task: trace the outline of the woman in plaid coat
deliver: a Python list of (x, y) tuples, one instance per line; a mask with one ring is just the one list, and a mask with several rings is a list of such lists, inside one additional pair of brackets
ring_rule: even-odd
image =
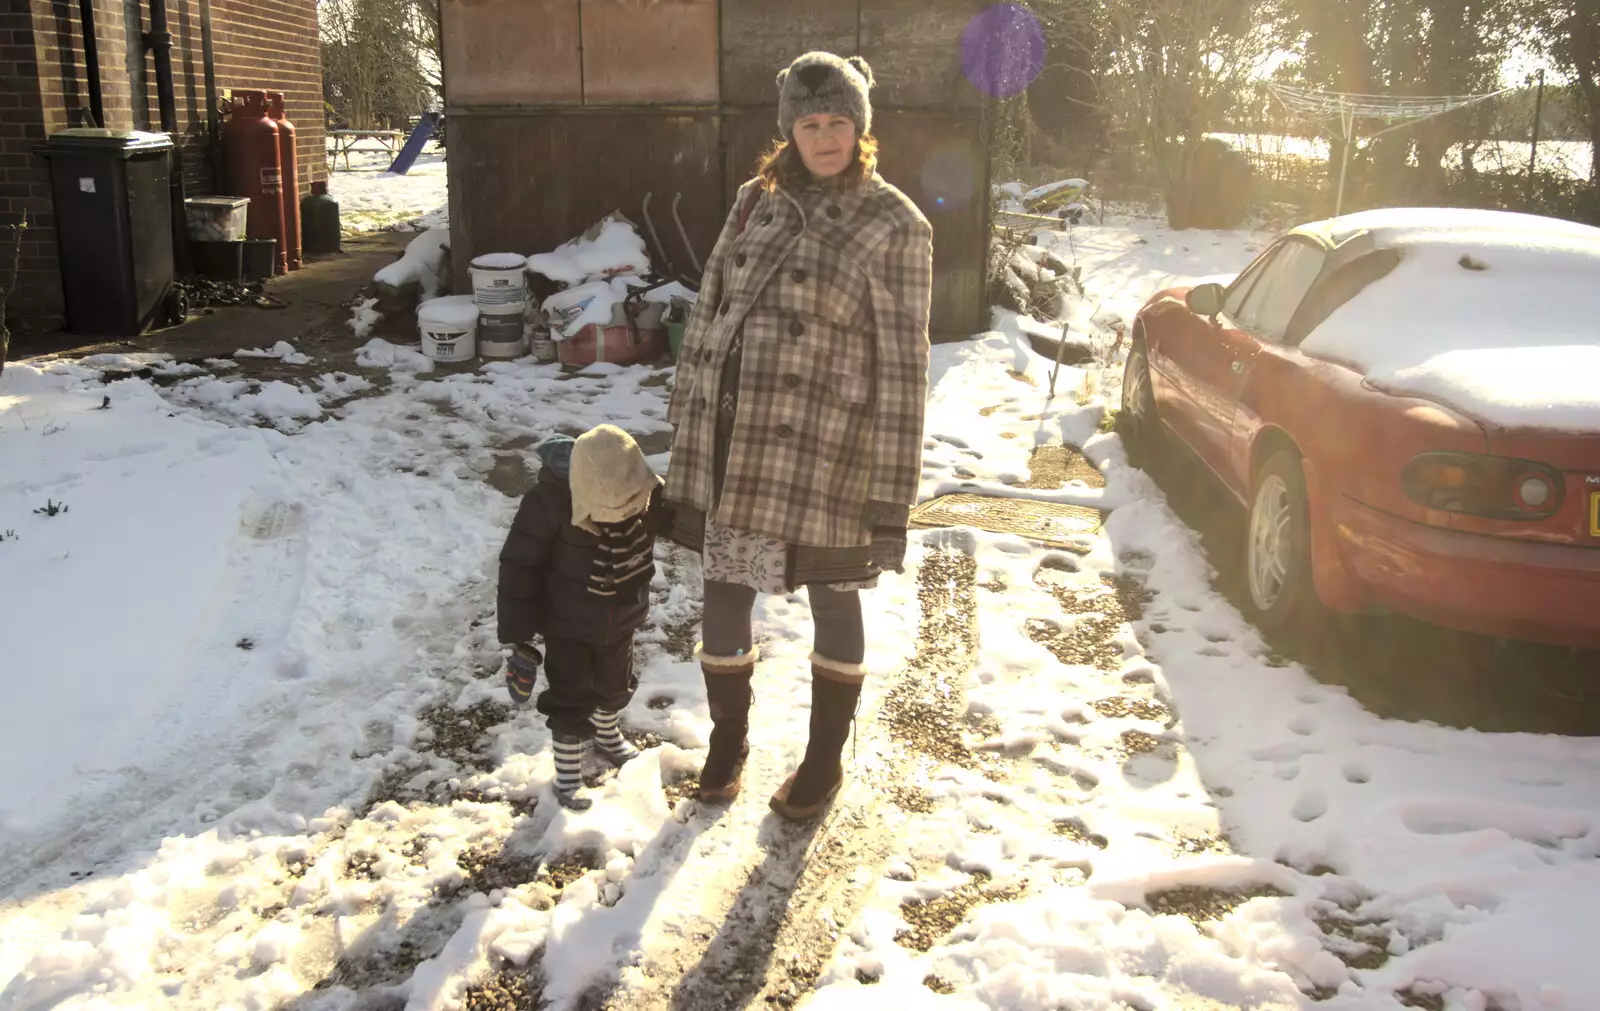
[(797, 821), (820, 813), (843, 783), (842, 755), (860, 694), (865, 646), (859, 595), (883, 570), (903, 571), (908, 515), (919, 484), (928, 358), (928, 317), (932, 279), (931, 226), (911, 200), (878, 177), (869, 99), (872, 73), (864, 60), (811, 52), (779, 74), (781, 141), (766, 158), (758, 176), (742, 187), (704, 273), (704, 284), (683, 345), (669, 419), (676, 428), (665, 495), (678, 512), (673, 539), (702, 555), (705, 580), (702, 664), (714, 727), (700, 782), (701, 798), (720, 801), (736, 795), (748, 746), (746, 736), (755, 661), (750, 614), (757, 595), (807, 587), (815, 619), (810, 732), (804, 760), (771, 801), (777, 812)]

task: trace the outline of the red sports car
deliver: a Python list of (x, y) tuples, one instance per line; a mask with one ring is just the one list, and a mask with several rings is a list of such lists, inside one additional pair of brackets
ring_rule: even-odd
[(1135, 456), (1173, 438), (1186, 445), (1249, 509), (1245, 556), (1251, 618), (1268, 630), (1310, 617), (1319, 604), (1346, 612), (1393, 611), (1473, 632), (1577, 646), (1600, 647), (1600, 229), (1538, 217), (1483, 211), (1395, 208), (1301, 226), (1277, 240), (1231, 282), (1162, 291), (1139, 311), (1125, 371), (1119, 424)]

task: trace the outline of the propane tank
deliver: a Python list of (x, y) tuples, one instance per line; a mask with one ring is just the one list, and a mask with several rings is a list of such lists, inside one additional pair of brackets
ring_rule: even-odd
[(295, 127), (285, 116), (284, 97), (281, 92), (266, 92), (268, 116), (278, 127), (280, 158), (283, 174), (282, 202), (284, 211), (287, 264), (288, 271), (298, 270), (301, 266), (301, 228), (298, 183), (298, 164)]
[(277, 240), (277, 273), (283, 273), (287, 266), (285, 217), (283, 207), (283, 178), (278, 125), (267, 116), (266, 95), (260, 91), (236, 91), (224, 131), (224, 146), (228, 164), (231, 195), (250, 198), (247, 220), (247, 235), (252, 238)]
[(311, 183), (311, 192), (299, 203), (303, 230), (303, 252), (307, 255), (329, 255), (341, 252), (341, 235), (339, 203), (329, 195), (326, 182), (320, 181)]

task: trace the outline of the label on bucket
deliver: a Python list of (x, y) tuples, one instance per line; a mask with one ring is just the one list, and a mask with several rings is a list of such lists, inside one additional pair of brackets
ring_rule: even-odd
[(524, 336), (524, 320), (520, 314), (499, 315), (487, 314), (480, 314), (478, 321), (478, 338), (481, 344), (514, 344), (520, 346)]
[(432, 360), (440, 362), (456, 362), (470, 360), (476, 353), (475, 342), (472, 333), (455, 330), (445, 330), (433, 331), (422, 329), (423, 354)]

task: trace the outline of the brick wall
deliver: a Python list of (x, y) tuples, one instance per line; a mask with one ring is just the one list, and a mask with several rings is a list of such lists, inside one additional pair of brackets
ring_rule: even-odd
[[(63, 319), (47, 169), (33, 153), (49, 133), (74, 125), (75, 111), (89, 106), (77, 0), (10, 0), (0, 14), (0, 224), (13, 223), (25, 209), (31, 222), (16, 292), (9, 307), (19, 331), (55, 329)], [(326, 178), (323, 101), (315, 0), (212, 0), (212, 30), (217, 91), (256, 89), (284, 92), (288, 118), (296, 125), (300, 193), (308, 192), (312, 181)], [(117, 129), (160, 129), (153, 56), (140, 53), (138, 36), (148, 25), (148, 0), (94, 0), (100, 71), (107, 126)], [(226, 183), (216, 179), (206, 148), (206, 98), (199, 0), (168, 0), (168, 23), (174, 38), (172, 58), (179, 133), (184, 155), (184, 173), (191, 195), (218, 192)]]

